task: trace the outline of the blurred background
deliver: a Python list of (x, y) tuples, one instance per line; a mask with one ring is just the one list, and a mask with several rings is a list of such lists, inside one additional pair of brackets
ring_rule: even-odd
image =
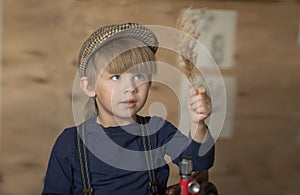
[[(33, 195), (40, 194), (50, 152), (56, 138), (64, 128), (74, 125), (72, 110), (72, 87), (77, 67), (77, 57), (82, 43), (89, 35), (100, 26), (116, 23), (124, 23), (130, 21), (144, 24), (176, 27), (176, 22), (182, 10), (191, 6), (196, 9), (229, 10), (235, 12), (231, 46), (233, 50), (231, 66), (220, 70), (223, 76), (230, 77), (227, 87), (230, 104), (230, 117), (226, 117), (228, 133), (216, 141), (216, 159), (214, 167), (210, 171), (210, 179), (217, 187), (221, 195), (300, 195), (300, 126), (300, 91), (300, 1), (293, 0), (261, 1), (257, 0), (223, 1), (179, 0), (66, 0), (53, 1), (47, 0), (2, 0), (2, 35), (1, 114), (0, 195)], [(177, 108), (173, 106), (176, 99), (167, 99), (168, 93), (159, 86), (155, 86), (152, 93), (161, 96), (168, 113), (167, 118), (176, 124), (179, 116)], [(173, 167), (169, 185), (178, 181), (177, 169)], [(161, 58), (168, 62), (168, 58), (161, 54)], [(175, 59), (169, 59), (173, 64)]]

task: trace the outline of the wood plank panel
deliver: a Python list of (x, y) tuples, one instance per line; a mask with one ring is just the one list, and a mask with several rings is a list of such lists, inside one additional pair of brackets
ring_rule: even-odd
[[(235, 67), (222, 73), (226, 75), (233, 75), (237, 80), (238, 90), (237, 94), (235, 127), (234, 136), (229, 140), (221, 140), (217, 141), (216, 163), (211, 172), (211, 178), (218, 187), (222, 194), (299, 194), (298, 182), (300, 175), (300, 160), (296, 154), (299, 154), (300, 132), (299, 128), (300, 112), (299, 90), (300, 78), (300, 48), (297, 42), (297, 33), (300, 14), (300, 5), (294, 1), (279, 2), (197, 1), (124, 0), (120, 1), (74, 0), (48, 1), (30, 0), (14, 0), (3, 3), (3, 33), (2, 118), (2, 152), (1, 161), (3, 178), (1, 194), (39, 194), (41, 188), (50, 150), (56, 137), (64, 127), (73, 125), (71, 98), (73, 80), (76, 70), (77, 55), (82, 42), (93, 30), (102, 25), (132, 21), (147, 24), (164, 25), (174, 27), (180, 10), (191, 5), (197, 8), (230, 9), (238, 11), (238, 27), (236, 41)], [(176, 172), (172, 172), (170, 183), (177, 182)], [(173, 110), (171, 120), (177, 121), (176, 114)], [(173, 60), (167, 57), (160, 56), (165, 60)], [(158, 90), (159, 95), (164, 92)]]

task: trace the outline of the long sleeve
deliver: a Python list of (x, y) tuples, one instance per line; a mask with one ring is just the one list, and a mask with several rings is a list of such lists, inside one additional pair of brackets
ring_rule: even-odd
[[(177, 128), (170, 123), (166, 121), (164, 121), (160, 131), (159, 130), (158, 136), (160, 141), (159, 145), (164, 146), (164, 150), (167, 155), (170, 156), (173, 162), (178, 165), (181, 157), (184, 156), (188, 156), (192, 157), (194, 171), (207, 170), (213, 166), (214, 162), (215, 149), (214, 144), (214, 140), (209, 132), (208, 135), (203, 143), (199, 143), (195, 141), (190, 137), (187, 137), (180, 132)], [(159, 124), (163, 123), (155, 121)], [(160, 119), (155, 119), (158, 120)]]
[(72, 154), (72, 147), (70, 144), (70, 138), (72, 138), (70, 131), (64, 131), (58, 138), (52, 150), (49, 161), (45, 179), (44, 184), (42, 195), (49, 195), (47, 194), (56, 195), (66, 195), (71, 194), (72, 184), (72, 168), (71, 164)]
[[(205, 142), (201, 143), (196, 142), (193, 140), (192, 139), (189, 145), (184, 152), (180, 154), (180, 156), (174, 159), (173, 162), (178, 165), (179, 165), (180, 157), (185, 156), (192, 156), (193, 168), (194, 171), (198, 171), (207, 170), (213, 166), (214, 162), (215, 150), (215, 145), (210, 143), (213, 142), (213, 138), (209, 135)], [(201, 150), (200, 148), (203, 147), (210, 147), (205, 154), (201, 154), (200, 152)]]

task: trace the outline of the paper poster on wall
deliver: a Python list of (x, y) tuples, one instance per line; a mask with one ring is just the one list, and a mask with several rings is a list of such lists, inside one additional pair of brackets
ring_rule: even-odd
[(299, 46), (300, 44), (300, 20), (299, 18), (298, 29), (298, 42), (297, 40)]
[[(3, 44), (2, 39), (2, 27), (1, 25), (0, 27), (0, 81), (2, 81), (2, 42)], [(2, 103), (1, 105), (2, 99), (2, 85), (0, 85), (0, 146), (1, 146), (2, 134), (1, 130), (2, 122)], [(2, 1), (0, 0), (0, 24), (2, 25)], [(2, 164), (1, 161), (2, 159), (0, 155), (0, 165)], [(1, 173), (0, 175), (0, 182), (1, 180)], [(1, 152), (1, 147), (0, 149)]]
[[(220, 68), (231, 68), (234, 64), (234, 56), (236, 32), (237, 12), (232, 10), (221, 10), (199, 9), (184, 9), (178, 19), (179, 23), (184, 21), (184, 29), (180, 29), (186, 32), (190, 32), (194, 28), (193, 36), (202, 43), (205, 47), (209, 51), (216, 63)], [(197, 56), (197, 64), (202, 63), (204, 58), (201, 54)], [(209, 62), (205, 62), (205, 66), (209, 67), (212, 64)]]
[[(225, 119), (222, 130), (220, 136), (220, 138), (225, 139), (231, 138), (233, 136), (234, 126), (235, 106), (237, 87), (236, 80), (234, 77), (230, 76), (223, 76), (224, 84), (225, 84), (226, 98), (226, 112)], [(216, 96), (218, 96), (219, 89), (223, 86), (219, 86), (215, 80), (216, 78), (213, 76), (210, 77), (208, 77), (207, 82), (210, 87), (211, 92), (213, 90)], [(218, 112), (218, 107), (219, 107), (221, 103), (220, 99), (216, 98), (215, 97), (215, 101), (213, 103), (213, 108), (215, 108), (216, 112)]]

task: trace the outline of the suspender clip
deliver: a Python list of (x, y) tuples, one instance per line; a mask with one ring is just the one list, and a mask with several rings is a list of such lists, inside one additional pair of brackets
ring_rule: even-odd
[(149, 187), (153, 187), (158, 185), (158, 183), (154, 181), (150, 181), (148, 184)]
[(93, 188), (84, 188), (83, 191), (83, 193), (93, 193)]

